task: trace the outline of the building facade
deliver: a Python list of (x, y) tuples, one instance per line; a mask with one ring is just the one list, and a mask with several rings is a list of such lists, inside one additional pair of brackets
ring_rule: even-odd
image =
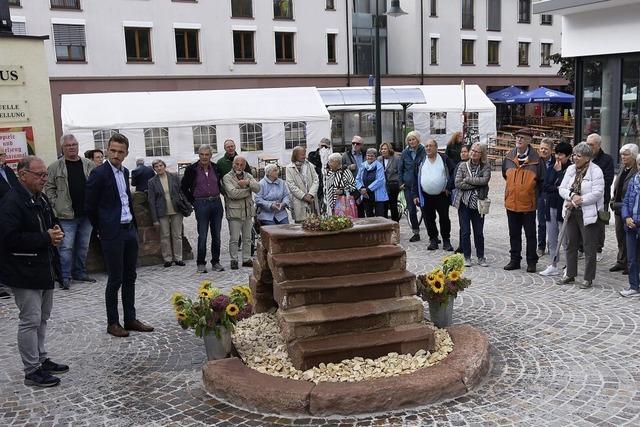
[(640, 143), (638, 121), (640, 110), (640, 101), (638, 90), (640, 83), (640, 46), (638, 42), (640, 35), (640, 0), (611, 0), (600, 2), (585, 0), (546, 0), (534, 4), (535, 13), (548, 13), (562, 19), (562, 36), (563, 56), (575, 59), (576, 124), (575, 129), (576, 141), (584, 140), (592, 131), (602, 135), (604, 150), (617, 158), (618, 149), (626, 143)]
[(369, 84), (374, 62), (374, 26), (377, 2), (379, 6), (383, 84), (458, 84), (461, 78), (488, 91), (513, 84), (526, 88), (542, 85), (561, 86), (565, 81), (556, 76), (557, 66), (550, 63), (547, 56), (560, 50), (560, 23), (547, 15), (543, 18), (532, 15), (531, 1), (471, 0), (403, 0), (401, 6), (409, 14), (395, 18), (382, 15), (388, 5), (386, 0), (220, 0), (214, 1), (164, 0), (9, 0), (15, 33), (51, 36), (46, 46), (57, 132), (60, 133), (60, 95), (67, 93), (299, 86), (353, 86)]

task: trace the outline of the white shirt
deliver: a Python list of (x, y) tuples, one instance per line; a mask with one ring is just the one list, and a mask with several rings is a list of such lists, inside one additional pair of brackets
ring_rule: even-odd
[(126, 183), (124, 175), (122, 168), (116, 168), (109, 160), (109, 164), (113, 171), (118, 189), (119, 195), (121, 202), (121, 215), (120, 222), (124, 224), (131, 222), (133, 218), (130, 209), (128, 196), (126, 190)]
[(421, 179), (420, 183), (423, 191), (429, 195), (438, 195), (444, 191), (446, 187), (447, 181), (445, 166), (441, 156), (436, 153), (436, 158), (433, 164), (427, 156), (423, 163), (421, 171)]

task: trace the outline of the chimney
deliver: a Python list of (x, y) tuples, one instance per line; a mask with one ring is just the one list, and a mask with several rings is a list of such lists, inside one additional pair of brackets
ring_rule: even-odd
[(12, 24), (8, 0), (0, 0), (0, 35), (5, 34), (12, 35)]

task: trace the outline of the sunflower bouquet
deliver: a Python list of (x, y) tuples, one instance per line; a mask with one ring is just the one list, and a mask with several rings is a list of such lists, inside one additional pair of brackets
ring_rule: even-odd
[(442, 264), (437, 266), (427, 274), (418, 276), (417, 286), (418, 290), (418, 294), (424, 301), (446, 304), (450, 298), (456, 298), (458, 293), (472, 284), (470, 279), (462, 277), (464, 270), (464, 257), (460, 254), (455, 254), (443, 258)]
[(242, 285), (235, 286), (228, 295), (222, 293), (218, 288), (214, 287), (211, 280), (202, 280), (199, 285), (197, 298), (192, 300), (179, 293), (173, 293), (171, 300), (178, 323), (184, 329), (194, 329), (196, 336), (201, 337), (214, 332), (219, 339), (221, 327), (232, 332), (237, 321), (250, 317), (253, 311), (251, 290), (248, 286)]

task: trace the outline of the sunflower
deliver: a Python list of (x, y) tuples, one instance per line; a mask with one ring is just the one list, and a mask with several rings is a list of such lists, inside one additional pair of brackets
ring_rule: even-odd
[(449, 280), (454, 282), (459, 280), (461, 276), (459, 271), (455, 270), (451, 270), (453, 271), (449, 272), (448, 277), (447, 277)]
[(444, 272), (442, 270), (438, 270), (435, 274), (437, 280), (443, 283), (445, 278)]
[(186, 320), (188, 316), (187, 315), (184, 311), (176, 311), (176, 318), (178, 321), (182, 321)]
[(184, 295), (178, 292), (176, 292), (172, 294), (171, 298), (171, 302), (174, 307), (177, 306), (182, 305), (182, 304), (184, 300)]
[(443, 292), (445, 288), (444, 285), (445, 284), (441, 281), (437, 280), (430, 285), (433, 292), (437, 294), (439, 294)]
[(236, 316), (239, 312), (240, 311), (237, 305), (232, 303), (226, 307), (226, 311), (227, 315), (232, 316)]
[(429, 274), (426, 279), (427, 283), (429, 286), (433, 286), (433, 284), (436, 280), (436, 278), (434, 274)]
[(210, 299), (212, 298), (213, 293), (210, 289), (206, 288), (201, 288), (199, 291), (199, 295), (201, 298)]

